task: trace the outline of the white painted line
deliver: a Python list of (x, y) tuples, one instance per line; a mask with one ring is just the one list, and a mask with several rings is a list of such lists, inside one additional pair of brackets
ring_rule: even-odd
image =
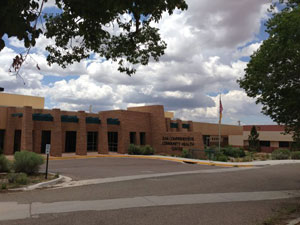
[(236, 168), (232, 167), (234, 168), (227, 168), (213, 169), (203, 170), (189, 171), (173, 172), (163, 173), (149, 174), (133, 175), (129, 176), (113, 177), (105, 178), (91, 179), (75, 181), (72, 181), (59, 184), (53, 186), (54, 189), (60, 188), (75, 187), (80, 186), (91, 185), (108, 183), (126, 181), (136, 180), (140, 179), (155, 178), (170, 176), (184, 175), (195, 174), (199, 174), (218, 173), (231, 172), (244, 170), (248, 170), (259, 169), (259, 167), (245, 168)]

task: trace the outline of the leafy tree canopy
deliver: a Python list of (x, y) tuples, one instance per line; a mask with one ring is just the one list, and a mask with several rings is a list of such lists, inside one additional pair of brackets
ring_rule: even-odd
[(300, 141), (300, 0), (290, 0), (288, 1), (280, 1), (279, 3), (281, 10), (276, 12), (274, 4), (271, 8), (273, 12), (273, 16), (266, 22), (267, 31), (269, 34), (269, 38), (263, 42), (259, 49), (252, 55), (245, 71), (245, 77), (238, 80), (239, 84), (246, 92), (249, 97), (257, 98), (256, 102), (263, 104), (262, 112), (266, 115), (270, 116), (273, 120), (279, 124), (286, 125), (286, 131), (294, 134), (294, 139)]
[[(119, 66), (119, 71), (126, 72), (129, 76), (135, 72), (134, 65), (138, 64), (147, 65), (151, 57), (158, 61), (160, 56), (163, 55), (166, 48), (166, 44), (161, 38), (158, 32), (159, 30), (153, 26), (153, 22), (158, 22), (162, 16), (163, 12), (173, 13), (176, 8), (183, 10), (188, 9), (185, 0), (88, 0), (56, 0), (55, 3), (62, 13), (52, 14), (42, 14), (43, 6), (48, 3), (47, 0), (5, 0), (1, 1), (0, 14), (0, 51), (6, 46), (2, 36), (15, 37), (24, 41), (24, 46), (28, 48), (35, 46), (37, 37), (42, 34), (55, 40), (55, 45), (45, 47), (49, 53), (47, 60), (49, 64), (57, 63), (64, 68), (68, 65), (89, 57), (91, 54), (96, 53), (105, 58), (118, 62)], [(45, 20), (45, 29), (39, 28), (38, 23), (41, 15)], [(20, 56), (21, 59), (15, 59), (14, 66), (18, 68), (24, 59)]]

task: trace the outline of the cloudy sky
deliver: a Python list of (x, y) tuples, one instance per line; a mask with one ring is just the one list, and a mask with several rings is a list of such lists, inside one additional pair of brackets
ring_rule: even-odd
[[(40, 96), (45, 97), (46, 103), (45, 108), (60, 108), (66, 110), (89, 110), (89, 105), (93, 105), (93, 111), (116, 109), (125, 109), (129, 106), (160, 104), (165, 105), (165, 110), (174, 111), (176, 118), (213, 123), (218, 121), (218, 93), (222, 93), (223, 113), (223, 123), (234, 124), (240, 121), (244, 124), (268, 124), (273, 123), (270, 119), (260, 113), (261, 106), (255, 104), (255, 100), (248, 98), (243, 90), (239, 88), (236, 80), (244, 75), (244, 71), (250, 56), (267, 36), (265, 32), (264, 22), (268, 17), (267, 10), (269, 6), (266, 0), (227, 0), (225, 5), (224, 0), (187, 0), (189, 10), (182, 12), (178, 11), (171, 16), (165, 14), (158, 25), (162, 38), (169, 44), (165, 55), (161, 57), (160, 62), (152, 62), (147, 66), (139, 66), (136, 74), (130, 77), (117, 71), (117, 65), (109, 61), (103, 61), (95, 57), (70, 66), (64, 70), (56, 65), (50, 67), (46, 64), (44, 47), (52, 42), (41, 36), (22, 70), (23, 80), (8, 73), (9, 67), (16, 53), (23, 51), (22, 44), (16, 38), (6, 39), (7, 46), (0, 53), (0, 86), (4, 87), (6, 92)], [(36, 61), (40, 65), (41, 71), (35, 69)]]

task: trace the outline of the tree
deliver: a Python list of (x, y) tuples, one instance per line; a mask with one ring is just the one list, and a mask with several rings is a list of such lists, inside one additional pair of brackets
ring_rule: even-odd
[[(137, 64), (147, 65), (151, 57), (157, 61), (166, 48), (166, 43), (162, 40), (158, 31), (160, 31), (152, 25), (160, 20), (164, 12), (173, 13), (176, 8), (183, 10), (188, 9), (185, 0), (92, 0), (85, 1), (81, 0), (56, 0), (55, 4), (61, 12), (56, 14), (48, 14), (42, 13), (44, 5), (47, 4), (47, 0), (5, 0), (1, 2), (0, 13), (0, 51), (6, 46), (2, 36), (15, 37), (24, 41), (24, 47), (28, 48), (28, 53), (31, 47), (35, 46), (37, 38), (42, 34), (49, 38), (55, 39), (55, 45), (45, 47), (49, 53), (47, 60), (49, 64), (57, 63), (64, 68), (68, 65), (81, 60), (87, 58), (96, 53), (107, 60), (110, 59), (118, 62), (119, 66), (118, 70), (126, 73), (131, 76), (136, 70), (133, 66)], [(18, 55), (14, 60), (13, 64), (13, 68), (16, 72), (21, 66), (27, 55)], [(43, 15), (43, 19), (45, 29), (39, 28), (38, 23), (41, 19), (41, 15)]]
[(249, 146), (249, 150), (252, 151), (259, 151), (259, 135), (255, 126), (252, 126), (250, 134), (248, 137)]
[(268, 39), (264, 41), (258, 50), (252, 55), (245, 71), (245, 76), (237, 81), (246, 92), (249, 97), (256, 98), (256, 103), (260, 103), (263, 105), (262, 112), (279, 124), (285, 125), (287, 133), (292, 133), (295, 141), (300, 141), (300, 52), (300, 1), (296, 0), (282, 1), (280, 3), (281, 11), (276, 11), (274, 4), (271, 8), (273, 15), (266, 23), (267, 31), (269, 35)]

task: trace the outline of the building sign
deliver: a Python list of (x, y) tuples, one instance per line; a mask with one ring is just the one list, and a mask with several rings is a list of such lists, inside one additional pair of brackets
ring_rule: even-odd
[(176, 151), (181, 151), (185, 148), (189, 148), (194, 147), (195, 143), (194, 142), (194, 137), (173, 137), (163, 136), (162, 139), (162, 145), (167, 146), (171, 146), (171, 150)]

